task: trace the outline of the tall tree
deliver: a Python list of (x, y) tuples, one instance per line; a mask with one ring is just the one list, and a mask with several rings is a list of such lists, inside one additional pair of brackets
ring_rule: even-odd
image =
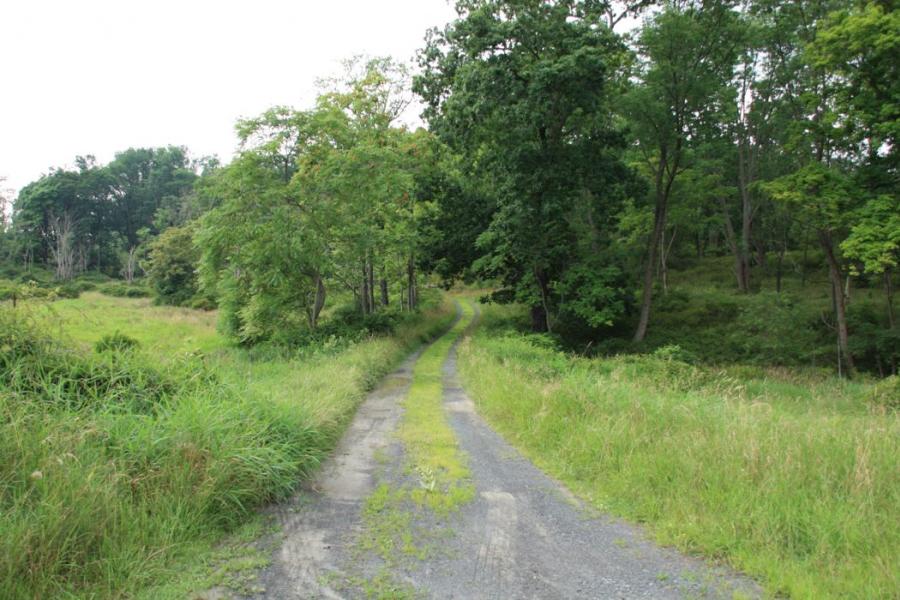
[(739, 22), (731, 2), (667, 2), (664, 10), (645, 23), (638, 39), (640, 81), (624, 100), (637, 142), (637, 147), (652, 174), (654, 218), (645, 253), (640, 316), (634, 336), (635, 341), (643, 341), (649, 324), (653, 293), (654, 273), (667, 223), (670, 200), (676, 179), (690, 165), (692, 144), (703, 135), (703, 128), (717, 122), (717, 114), (733, 103), (733, 91), (730, 87), (741, 42)]
[[(486, 0), (457, 2), (458, 19), (441, 32), (432, 31), (420, 56), (422, 71), (413, 86), (426, 102), (425, 116), (435, 134), (464, 158), (465, 169), (480, 180), (479, 190), (495, 208), (488, 227), (478, 238), (479, 257), (474, 266), (483, 275), (499, 278), (507, 286), (502, 294), (530, 305), (534, 329), (551, 331), (561, 303), (559, 290), (567, 270), (600, 257), (600, 231), (624, 195), (623, 184), (631, 177), (621, 160), (623, 141), (616, 129), (611, 108), (611, 92), (622, 76), (626, 53), (620, 41), (604, 23), (605, 5), (575, 0), (548, 3), (539, 1)], [(609, 294), (596, 293), (593, 314), (596, 321), (606, 323), (616, 317), (623, 307), (615, 289), (604, 280), (608, 272), (584, 268), (582, 274)], [(572, 219), (579, 209), (581, 217), (597, 226), (590, 232), (597, 235), (595, 256), (580, 256)]]

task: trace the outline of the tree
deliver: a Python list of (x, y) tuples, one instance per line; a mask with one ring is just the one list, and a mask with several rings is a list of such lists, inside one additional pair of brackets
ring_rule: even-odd
[(900, 197), (888, 195), (881, 195), (869, 200), (857, 211), (850, 234), (840, 245), (843, 252), (849, 259), (858, 261), (861, 268), (853, 268), (852, 272), (857, 275), (863, 273), (883, 278), (887, 304), (888, 325), (893, 329), (896, 325), (893, 301), (893, 274), (900, 263)]
[[(573, 0), (558, 2), (487, 0), (457, 2), (460, 18), (441, 32), (431, 31), (419, 59), (423, 73), (414, 80), (414, 88), (426, 102), (425, 116), (436, 135), (463, 158), (465, 172), (479, 180), (476, 194), (493, 209), (488, 227), (477, 238), (478, 257), (472, 266), (480, 275), (499, 278), (506, 288), (494, 298), (516, 299), (531, 307), (533, 328), (551, 332), (560, 309), (562, 284), (586, 281), (581, 277), (564, 278), (567, 270), (577, 268), (584, 275), (601, 256), (609, 234), (602, 229), (625, 195), (631, 175), (620, 158), (624, 143), (613, 119), (610, 96), (623, 72), (625, 48), (604, 23), (604, 11), (593, 3)], [(619, 315), (622, 304), (615, 288), (597, 289), (591, 295), (602, 318), (592, 320), (606, 323)], [(572, 222), (577, 217), (591, 222), (592, 243), (580, 244)], [(603, 287), (602, 278), (592, 278), (591, 285)], [(575, 248), (589, 248), (588, 254), (579, 254)]]
[(198, 265), (200, 254), (193, 242), (193, 227), (189, 225), (181, 227), (172, 227), (166, 230), (150, 243), (146, 270), (150, 284), (154, 290), (158, 303), (178, 306), (187, 304), (196, 296), (198, 289), (196, 271)]
[(690, 165), (692, 144), (702, 137), (704, 128), (717, 121), (717, 114), (732, 103), (733, 91), (730, 87), (741, 41), (739, 21), (729, 2), (711, 3), (673, 2), (645, 24), (638, 39), (640, 83), (625, 97), (625, 105), (637, 142), (637, 147), (652, 176), (654, 218), (645, 253), (640, 315), (634, 338), (637, 343), (644, 339), (649, 324), (655, 269), (667, 223), (670, 200), (676, 179)]
[(840, 351), (839, 365), (846, 364), (848, 374), (852, 374), (855, 369), (853, 358), (850, 352), (846, 308), (847, 300), (844, 289), (844, 267), (838, 252), (838, 243), (847, 225), (846, 216), (857, 203), (850, 178), (836, 169), (817, 161), (812, 161), (799, 170), (767, 184), (766, 188), (776, 199), (789, 204), (796, 214), (814, 229), (824, 253), (828, 267), (836, 319), (836, 327)]
[(75, 275), (76, 267), (75, 228), (76, 224), (72, 216), (68, 211), (59, 216), (51, 217), (46, 235), (53, 241), (50, 247), (52, 259), (55, 266), (55, 278), (62, 281), (68, 281)]
[(106, 168), (111, 180), (112, 206), (109, 225), (124, 237), (130, 249), (139, 243), (138, 232), (145, 227), (153, 227), (156, 213), (171, 203), (172, 199), (181, 197), (190, 193), (197, 176), (185, 148), (170, 146), (163, 148), (132, 148), (116, 154), (115, 158)]
[(214, 174), (210, 186), (223, 202), (201, 218), (196, 240), (202, 250), (201, 279), (204, 289), (218, 291), (226, 329), (244, 341), (253, 342), (273, 336), (297, 315), (304, 315), (307, 328), (315, 329), (330, 285), (341, 285), (354, 293), (364, 315), (376, 311), (376, 272), (382, 277), (382, 306), (389, 295), (389, 277), (402, 268), (407, 279), (407, 305), (415, 306), (416, 275), (414, 264), (418, 238), (416, 230), (416, 173), (422, 163), (428, 136), (424, 132), (413, 134), (391, 125), (402, 105), (394, 100), (396, 70), (391, 61), (379, 59), (351, 65), (353, 71), (345, 80), (335, 81), (318, 99), (314, 109), (301, 111), (286, 107), (275, 108), (254, 119), (242, 120), (237, 127), (243, 151), (233, 163)]

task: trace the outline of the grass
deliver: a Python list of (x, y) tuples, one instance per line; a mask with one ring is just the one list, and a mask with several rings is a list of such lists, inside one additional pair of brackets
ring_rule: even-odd
[(900, 413), (866, 402), (875, 384), (840, 380), (817, 371), (734, 366), (721, 368), (699, 367), (661, 356), (624, 356), (606, 359), (573, 358), (555, 350), (537, 338), (502, 332), (502, 324), (516, 309), (489, 307), (485, 312), (485, 328), (460, 348), (460, 368), (464, 383), (486, 419), (534, 461), (598, 507), (648, 525), (660, 541), (725, 562), (761, 579), (769, 592), (799, 598), (893, 598), (900, 586), (896, 565), (900, 550), (900, 486), (897, 458), (900, 454)]
[(44, 324), (58, 337), (70, 339), (85, 349), (90, 348), (105, 335), (117, 332), (125, 333), (139, 341), (143, 349), (151, 356), (162, 360), (186, 353), (213, 353), (228, 348), (227, 341), (216, 332), (217, 313), (176, 307), (154, 305), (151, 299), (143, 298), (137, 299), (109, 296), (96, 292), (85, 292), (79, 298), (39, 304), (32, 312), (35, 319)]
[[(254, 553), (222, 558), (217, 543), (252, 517), (255, 507), (290, 494), (300, 479), (312, 472), (333, 446), (366, 390), (414, 347), (447, 328), (452, 316), (449, 305), (433, 306), (425, 316), (405, 322), (392, 336), (373, 337), (346, 347), (264, 360), (230, 346), (215, 333), (213, 313), (151, 306), (146, 300), (87, 295), (33, 308), (0, 308), (0, 509), (0, 588), (5, 598), (100, 598), (127, 597), (182, 598), (185, 591), (212, 581), (203, 563), (225, 560), (228, 571), (259, 563)], [(94, 342), (119, 330), (142, 343), (136, 351), (98, 354), (91, 350)]]
[[(469, 301), (460, 302), (461, 317), (451, 329), (427, 348), (416, 362), (409, 391), (403, 403), (404, 412), (397, 435), (406, 450), (407, 473), (411, 475), (412, 483), (396, 486), (381, 484), (366, 500), (363, 511), (363, 532), (359, 541), (359, 550), (375, 554), (386, 568), (394, 568), (406, 558), (425, 559), (429, 554), (428, 542), (444, 534), (430, 522), (427, 528), (419, 527), (423, 508), (439, 519), (445, 518), (473, 499), (475, 490), (471, 482), (467, 461), (447, 420), (443, 406), (443, 366), (452, 346), (471, 323), (475, 309)], [(363, 589), (368, 598), (399, 598), (401, 586), (382, 569), (373, 577), (362, 577), (350, 584)]]

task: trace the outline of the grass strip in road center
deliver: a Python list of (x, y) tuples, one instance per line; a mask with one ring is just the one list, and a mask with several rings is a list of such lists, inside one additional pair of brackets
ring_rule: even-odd
[(466, 458), (448, 421), (443, 406), (443, 366), (453, 345), (472, 322), (474, 308), (470, 302), (464, 300), (460, 305), (461, 315), (453, 327), (424, 351), (413, 368), (413, 380), (403, 405), (404, 414), (397, 433), (405, 448), (407, 462), (404, 473), (410, 476), (408, 482), (392, 485), (384, 482), (368, 498), (363, 509), (364, 530), (357, 549), (375, 555), (381, 562), (380, 571), (350, 578), (349, 585), (363, 589), (367, 597), (384, 598), (414, 597), (414, 592), (406, 585), (397, 583), (391, 571), (404, 563), (403, 559), (425, 559), (434, 540), (451, 531), (445, 528), (434, 529), (431, 525), (417, 526), (418, 521), (427, 522), (446, 517), (474, 498), (475, 492)]
[(406, 449), (410, 467), (420, 480), (420, 487), (412, 492), (411, 498), (419, 504), (426, 505), (440, 515), (445, 515), (472, 499), (474, 493), (465, 456), (460, 449), (455, 435), (448, 422), (442, 405), (443, 395), (443, 366), (453, 345), (471, 323), (474, 311), (470, 302), (461, 302), (461, 316), (450, 331), (427, 348), (414, 367), (412, 384), (403, 405), (405, 412), (398, 434)]

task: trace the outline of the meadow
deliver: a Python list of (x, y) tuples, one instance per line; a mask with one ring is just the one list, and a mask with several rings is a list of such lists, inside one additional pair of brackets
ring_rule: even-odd
[[(334, 339), (308, 350), (244, 349), (231, 345), (215, 331), (216, 313), (151, 305), (147, 299), (115, 298), (89, 292), (78, 298), (0, 306), (0, 485), (0, 587), (9, 598), (105, 598), (130, 596), (177, 579), (210, 552), (229, 533), (252, 519), (257, 507), (289, 495), (329, 452), (366, 391), (417, 345), (443, 331), (453, 318), (453, 307), (432, 297), (427, 310), (402, 320), (391, 335), (368, 335), (357, 341)], [(96, 351), (97, 343), (118, 332), (138, 342), (134, 349)]]
[(658, 541), (726, 563), (760, 579), (769, 593), (799, 598), (892, 598), (900, 587), (896, 564), (900, 551), (900, 416), (896, 411), (900, 388), (896, 377), (880, 381), (839, 379), (826, 370), (743, 365), (699, 366), (682, 361), (682, 349), (667, 345), (648, 355), (624, 355), (590, 359), (562, 353), (547, 336), (522, 334), (517, 326), (525, 318), (520, 308), (487, 306), (479, 332), (460, 347), (460, 365), (463, 381), (483, 417), (536, 463), (598, 508), (645, 524)]

